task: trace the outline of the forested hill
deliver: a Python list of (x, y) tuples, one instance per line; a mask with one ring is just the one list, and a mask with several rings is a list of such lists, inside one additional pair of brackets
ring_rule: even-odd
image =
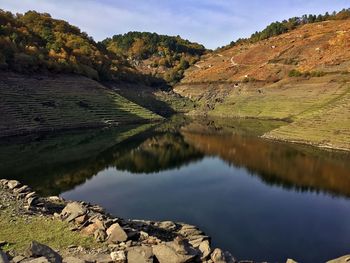
[(108, 52), (102, 45), (97, 43), (90, 37), (86, 33), (64, 21), (53, 19), (49, 14), (30, 11), (24, 14), (13, 15), (12, 13), (0, 10), (0, 64), (2, 69), (8, 69), (23, 73), (34, 72), (48, 70), (52, 72), (65, 73), (70, 72), (80, 74), (95, 79), (103, 79), (110, 78), (123, 66), (123, 61), (114, 54)]
[(183, 76), (184, 71), (191, 65), (198, 61), (201, 55), (203, 55), (206, 51), (205, 46), (185, 40), (178, 36), (174, 36), (160, 35), (155, 33), (143, 32), (130, 32), (122, 35), (115, 35), (111, 38), (107, 38), (102, 42), (109, 51), (117, 55), (127, 57), (136, 68), (142, 72), (163, 78), (170, 83), (174, 83), (180, 80)]
[(81, 31), (78, 27), (71, 25), (66, 21), (54, 19), (48, 14), (29, 11), (24, 14), (13, 14), (0, 9), (0, 68), (25, 73), (48, 71), (56, 73), (76, 73), (97, 80), (120, 79), (135, 80), (155, 80), (159, 77), (164, 78), (165, 74), (158, 74), (154, 71), (143, 70), (138, 61), (152, 58), (152, 65), (146, 65), (146, 68), (161, 69), (157, 72), (168, 72), (167, 78), (168, 82), (180, 80), (185, 69), (191, 64), (195, 63), (206, 50), (203, 46), (178, 37), (172, 37), (150, 33), (131, 32), (124, 35), (117, 35), (102, 42), (96, 42), (86, 33)]

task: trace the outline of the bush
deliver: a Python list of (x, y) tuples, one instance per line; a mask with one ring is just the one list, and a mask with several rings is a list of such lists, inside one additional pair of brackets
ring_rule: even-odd
[(288, 75), (290, 77), (300, 77), (304, 75), (299, 71), (295, 69), (294, 69), (290, 71)]

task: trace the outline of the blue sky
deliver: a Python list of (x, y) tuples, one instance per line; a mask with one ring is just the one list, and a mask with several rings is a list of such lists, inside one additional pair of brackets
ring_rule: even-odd
[(109, 36), (130, 31), (148, 31), (171, 35), (180, 35), (184, 38), (204, 44), (207, 48), (214, 48), (224, 45), (240, 37), (246, 37), (258, 30), (262, 29), (269, 23), (304, 14), (318, 14), (350, 7), (350, 0), (99, 0), (0, 0), (0, 8), (9, 11), (22, 13), (29, 10), (35, 10), (49, 13), (55, 18), (64, 19), (79, 27), (97, 40), (101, 40)]

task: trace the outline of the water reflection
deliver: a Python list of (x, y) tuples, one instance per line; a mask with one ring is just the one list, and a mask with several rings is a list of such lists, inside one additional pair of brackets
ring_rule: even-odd
[(324, 151), (309, 147), (268, 141), (255, 137), (280, 124), (275, 122), (258, 122), (253, 120), (224, 122), (224, 120), (200, 121), (179, 121), (167, 123), (155, 127), (151, 125), (131, 126), (115, 129), (81, 131), (49, 136), (32, 136), (19, 139), (0, 140), (0, 173), (6, 177), (20, 180), (32, 186), (44, 195), (59, 194), (85, 182), (100, 171), (110, 167), (134, 173), (153, 173), (178, 168), (208, 156), (218, 157), (233, 166), (246, 168), (252, 175), (260, 177), (264, 182), (303, 191), (322, 191), (337, 195), (350, 196), (350, 158), (348, 154), (336, 152)]
[(183, 221), (197, 225), (213, 237), (214, 245), (227, 249), (240, 259), (246, 258), (258, 260), (283, 261), (290, 256), (302, 262), (321, 262), (347, 253), (350, 240), (350, 200), (350, 155), (345, 153), (318, 150), (310, 147), (268, 141), (257, 137), (263, 133), (279, 126), (280, 122), (264, 122), (253, 120), (236, 121), (218, 120), (194, 120), (178, 119), (161, 124), (121, 127), (117, 129), (79, 131), (47, 136), (34, 136), (0, 141), (0, 174), (8, 178), (15, 178), (31, 186), (45, 196), (62, 194), (65, 198), (83, 200), (101, 204), (110, 212), (123, 217)]

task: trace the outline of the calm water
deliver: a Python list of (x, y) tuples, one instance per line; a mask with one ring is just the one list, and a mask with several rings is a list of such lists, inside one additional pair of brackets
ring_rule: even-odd
[(116, 216), (139, 219), (182, 221), (197, 225), (213, 238), (213, 245), (229, 250), (239, 259), (267, 260), (273, 262), (284, 262), (289, 257), (304, 262), (319, 262), (350, 253), (350, 156), (343, 153), (325, 152), (306, 147), (270, 142), (256, 136), (280, 124), (251, 121), (228, 123), (221, 121), (196, 122), (190, 121), (167, 123), (156, 127), (148, 125), (113, 130), (89, 131), (69, 133), (58, 136), (31, 137), (0, 142), (0, 174), (28, 183), (43, 195), (60, 195), (68, 199), (84, 200), (100, 204)]

